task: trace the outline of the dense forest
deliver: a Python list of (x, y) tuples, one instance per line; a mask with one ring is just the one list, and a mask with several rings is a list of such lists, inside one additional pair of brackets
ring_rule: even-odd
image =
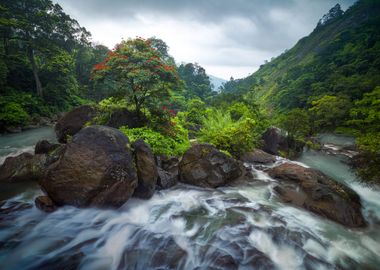
[[(39, 123), (41, 117), (51, 117), (79, 105), (90, 104), (97, 106), (100, 113), (91, 123), (106, 124), (114, 113), (125, 110), (132, 113), (137, 120), (130, 128), (117, 126), (132, 138), (145, 138), (157, 154), (177, 155), (186, 150), (189, 144), (189, 138), (210, 143), (232, 155), (238, 156), (260, 144), (260, 135), (271, 125), (276, 125), (289, 133), (293, 146), (300, 142), (316, 147), (311, 138), (315, 134), (325, 131), (332, 131), (355, 135), (361, 151), (356, 164), (364, 177), (378, 182), (377, 165), (367, 168), (368, 160), (378, 165), (380, 158), (379, 131), (380, 121), (379, 103), (380, 95), (380, 27), (380, 3), (374, 0), (360, 0), (344, 13), (338, 4), (324, 16), (310, 35), (302, 39), (292, 48), (260, 67), (258, 71), (247, 78), (229, 81), (222, 86), (220, 94), (214, 91), (204, 68), (196, 63), (176, 63), (164, 41), (155, 37), (144, 39), (139, 37), (123, 40), (112, 49), (91, 43), (91, 34), (75, 20), (65, 13), (60, 6), (48, 0), (34, 1), (6, 1), (1, 3), (0, 84), (0, 130), (5, 131), (20, 127), (25, 128)], [(290, 150), (285, 156), (293, 155)]]

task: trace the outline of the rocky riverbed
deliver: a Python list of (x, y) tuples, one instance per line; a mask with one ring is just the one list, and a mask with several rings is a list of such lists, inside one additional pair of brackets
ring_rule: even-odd
[[(4, 196), (1, 203), (0, 216), (2, 230), (0, 234), (0, 268), (5, 269), (212, 269), (327, 269), (335, 268), (352, 269), (376, 269), (379, 262), (380, 196), (379, 191), (360, 185), (340, 158), (324, 152), (305, 152), (300, 159), (301, 163), (263, 154), (251, 156), (250, 162), (242, 163), (227, 157), (210, 146), (197, 146), (196, 151), (189, 152), (177, 167), (178, 160), (164, 160), (153, 177), (145, 177), (148, 183), (155, 180), (158, 187), (166, 175), (180, 175), (180, 183), (168, 188), (157, 188), (155, 192), (149, 195), (150, 199), (125, 196), (125, 203), (118, 208), (102, 208), (97, 204), (84, 208), (75, 203), (58, 203), (59, 207), (46, 213), (35, 206), (34, 199), (44, 194), (35, 182), (17, 183), (17, 192)], [(288, 190), (290, 186), (295, 185), (292, 191), (301, 192), (301, 196), (310, 191), (314, 200), (324, 198), (321, 202), (339, 199), (338, 207), (343, 207), (343, 202), (349, 198), (347, 205), (354, 208), (357, 227), (347, 223), (342, 225), (325, 213), (316, 211), (311, 201), (300, 204), (300, 200), (288, 200), (289, 196), (282, 196), (278, 187)], [(70, 142), (73, 146), (65, 146), (64, 158), (86, 158), (89, 152), (75, 150), (89, 142), (87, 131)], [(93, 175), (102, 178), (108, 170), (95, 165)], [(101, 153), (100, 148), (108, 145), (97, 135), (96, 153)], [(147, 153), (140, 161), (146, 167), (152, 166)], [(315, 172), (318, 181), (313, 180), (314, 171), (306, 167), (318, 168), (324, 173)], [(63, 161), (48, 170), (57, 170), (69, 161)], [(99, 187), (88, 194), (106, 194)], [(58, 200), (48, 191), (56, 206)], [(79, 162), (78, 166), (88, 167), (87, 163)], [(323, 185), (320, 189), (315, 185), (321, 181)], [(326, 158), (336, 162), (321, 162)], [(141, 173), (136, 172), (136, 177), (141, 179)], [(292, 169), (285, 172), (283, 166)], [(335, 169), (341, 177), (335, 177)], [(122, 179), (134, 179), (127, 175)], [(48, 206), (45, 200), (41, 205)], [(86, 138), (82, 143), (81, 136)], [(202, 183), (199, 187), (193, 184)]]

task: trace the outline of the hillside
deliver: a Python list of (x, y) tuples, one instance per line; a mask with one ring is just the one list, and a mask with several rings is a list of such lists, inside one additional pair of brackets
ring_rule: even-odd
[(259, 70), (245, 79), (229, 82), (225, 87), (224, 92), (244, 94), (251, 91), (256, 99), (269, 107), (282, 111), (298, 107), (302, 108), (309, 107), (310, 103), (324, 95), (348, 96), (353, 101), (362, 98), (363, 94), (372, 91), (375, 87), (380, 85), (380, 1), (372, 0), (363, 0), (357, 2), (345, 12), (341, 11), (339, 4), (331, 9), (329, 13), (324, 16), (310, 35), (299, 40), (296, 45), (268, 63), (261, 66)]
[(215, 91), (219, 91), (219, 88), (227, 81), (223, 79), (212, 75), (208, 75), (208, 76), (213, 87), (214, 92)]

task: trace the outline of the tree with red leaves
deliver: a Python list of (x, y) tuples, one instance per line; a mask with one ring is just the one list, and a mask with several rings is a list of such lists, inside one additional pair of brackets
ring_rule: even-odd
[(169, 96), (169, 90), (174, 88), (178, 85), (179, 79), (176, 68), (171, 62), (167, 61), (163, 55), (154, 47), (149, 39), (146, 40), (139, 37), (135, 39), (129, 39), (118, 44), (115, 47), (104, 61), (95, 65), (93, 69), (92, 77), (94, 81), (110, 80), (113, 82), (118, 91), (125, 93), (128, 103), (133, 105), (139, 118), (141, 115), (142, 109), (149, 99), (153, 99), (159, 97)]

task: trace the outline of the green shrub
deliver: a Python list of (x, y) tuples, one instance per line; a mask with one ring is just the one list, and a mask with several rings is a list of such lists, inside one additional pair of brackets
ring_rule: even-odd
[(121, 127), (120, 129), (129, 139), (132, 143), (139, 139), (143, 139), (150, 146), (152, 150), (155, 155), (178, 156), (183, 154), (190, 146), (189, 141), (187, 137), (187, 131), (182, 128), (180, 128), (174, 136), (165, 135), (146, 127), (129, 129), (128, 127)]
[(118, 111), (116, 110), (126, 109), (127, 107), (127, 103), (125, 99), (121, 98), (110, 97), (102, 100), (98, 103), (98, 105), (100, 112), (97, 116), (88, 123), (88, 125), (93, 124), (98, 124), (103, 125), (107, 123), (111, 116), (113, 112)]
[(15, 126), (20, 126), (27, 124), (30, 120), (32, 118), (36, 116), (49, 116), (53, 113), (53, 108), (44, 104), (42, 99), (33, 95), (29, 93), (9, 90), (6, 95), (0, 96), (0, 127)]
[(0, 122), (2, 126), (16, 126), (25, 125), (30, 119), (29, 115), (28, 114), (23, 108), (20, 104), (13, 102), (9, 102), (0, 108)]
[(229, 152), (232, 155), (237, 157), (244, 153), (253, 149), (258, 139), (257, 122), (251, 118), (240, 118), (240, 120), (236, 121), (232, 119), (230, 114), (219, 110), (212, 110), (207, 116), (203, 118), (203, 125), (198, 134), (198, 140), (201, 142), (209, 143), (221, 150)]

